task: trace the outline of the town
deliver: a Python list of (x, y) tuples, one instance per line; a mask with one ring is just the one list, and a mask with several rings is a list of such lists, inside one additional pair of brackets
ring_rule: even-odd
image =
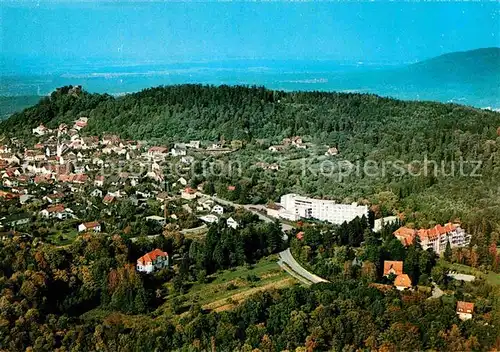
[[(85, 130), (89, 122), (88, 117), (79, 117), (71, 127), (63, 123), (53, 130), (41, 125), (32, 130), (34, 145), (29, 146), (19, 139), (4, 140), (0, 150), (0, 167), (2, 182), (0, 197), (4, 205), (0, 220), (1, 239), (6, 240), (13, 237), (32, 237), (33, 233), (25, 229), (46, 228), (40, 240), (58, 246), (68, 245), (78, 237), (93, 234), (105, 235), (122, 231), (132, 242), (144, 238), (154, 239), (173, 226), (185, 234), (204, 235), (212, 225), (224, 221), (226, 227), (236, 229), (241, 226), (241, 211), (252, 213), (268, 222), (278, 220), (283, 222), (284, 240), (291, 234), (295, 241), (303, 241), (304, 231), (296, 230), (311, 220), (339, 226), (360, 219), (367, 222), (370, 215), (368, 204), (342, 204), (332, 200), (310, 198), (296, 194), (283, 194), (279, 202), (271, 202), (264, 206), (245, 206), (220, 198), (207, 186), (208, 182), (192, 172), (195, 164), (232, 153), (242, 147), (242, 141), (204, 142), (200, 141), (178, 142), (170, 146), (156, 145), (141, 141), (123, 140), (117, 135), (105, 134), (101, 137), (85, 135)], [(440, 257), (450, 248), (466, 248), (470, 243), (470, 237), (458, 223), (451, 223), (429, 229), (417, 229), (400, 226), (392, 234), (406, 248), (418, 240), (424, 250), (430, 249)], [(179, 256), (157, 248), (137, 258), (136, 271), (147, 275), (174, 265)], [(383, 261), (382, 277), (391, 282), (397, 290), (412, 290), (418, 286), (403, 270), (403, 261)], [(309, 284), (325, 280), (305, 270), (288, 251), (290, 258), (281, 253), (279, 263), (282, 269), (300, 282)], [(284, 138), (281, 145), (273, 145), (268, 148), (269, 153), (285, 153), (289, 148), (303, 150), (308, 149), (301, 137)], [(388, 227), (402, 224), (397, 215), (374, 220), (372, 231), (379, 232)], [(457, 302), (457, 313), (461, 319), (471, 319), (474, 309), (474, 302)], [(281, 169), (278, 163), (256, 162), (255, 167), (272, 172)], [(338, 156), (338, 148), (326, 146), (325, 157)], [(131, 223), (122, 222), (133, 208), (136, 215)], [(226, 194), (236, 193), (238, 185), (227, 185)], [(373, 287), (388, 289), (391, 285), (376, 283)], [(473, 280), (474, 276), (454, 276), (468, 281)]]

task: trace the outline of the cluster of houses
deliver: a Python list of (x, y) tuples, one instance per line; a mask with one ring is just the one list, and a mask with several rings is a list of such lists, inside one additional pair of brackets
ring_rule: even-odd
[(296, 148), (299, 149), (306, 149), (307, 147), (300, 136), (296, 136), (289, 138), (285, 138), (283, 139), (281, 144), (277, 145), (273, 145), (268, 148), (269, 151), (273, 152), (277, 152), (282, 151), (291, 146)]
[[(386, 277), (393, 275), (395, 276), (393, 285), (396, 289), (401, 291), (406, 290), (410, 290), (412, 287), (412, 282), (409, 276), (403, 272), (403, 268), (404, 264), (402, 261), (384, 261), (384, 270), (383, 275)], [(458, 316), (461, 320), (467, 320), (472, 318), (474, 311), (474, 303), (462, 301), (457, 301), (456, 312)]]
[[(160, 145), (146, 146), (136, 141), (122, 140), (118, 135), (106, 134), (100, 137), (83, 135), (90, 121), (88, 117), (82, 116), (69, 125), (61, 124), (56, 128), (51, 129), (42, 124), (32, 130), (34, 145), (30, 147), (16, 137), (6, 141), (0, 147), (0, 200), (15, 202), (19, 205), (17, 214), (0, 214), (0, 229), (13, 228), (28, 224), (34, 219), (39, 218), (50, 222), (87, 218), (81, 209), (88, 207), (104, 207), (109, 209), (122, 200), (129, 200), (136, 206), (145, 205), (150, 198), (162, 202), (170, 198), (166, 192), (166, 176), (161, 162), (170, 157), (177, 161), (187, 170), (194, 161), (197, 153), (231, 150), (241, 147), (242, 143), (238, 141), (213, 143), (202, 148), (200, 141), (193, 140), (187, 143), (175, 143), (172, 148)], [(196, 211), (208, 216), (207, 222), (216, 222), (224, 210), (218, 205), (211, 203), (209, 199), (197, 199), (197, 190), (187, 187), (188, 181), (181, 176), (176, 183), (168, 184), (172, 188), (181, 188), (179, 198), (188, 201), (197, 201)], [(97, 219), (93, 222), (81, 223), (76, 229), (80, 232), (102, 232), (102, 219)], [(238, 227), (237, 222), (233, 219), (226, 219), (231, 227)], [(185, 203), (182, 209), (192, 212), (191, 206)], [(154, 215), (147, 220), (161, 221), (152, 217), (165, 218)], [(129, 191), (133, 186), (133, 194)], [(81, 203), (76, 202), (77, 197)]]
[(403, 272), (403, 261), (384, 261), (384, 267), (383, 276), (388, 277), (391, 275), (395, 275), (394, 286), (399, 290), (411, 289), (412, 285), (412, 282), (409, 276)]
[(436, 254), (441, 255), (445, 250), (448, 242), (452, 248), (469, 246), (471, 236), (464, 231), (459, 224), (448, 223), (443, 226), (439, 224), (430, 229), (414, 229), (406, 227), (401, 227), (394, 232), (394, 236), (399, 239), (404, 246), (410, 246), (418, 236), (423, 249), (432, 248)]
[(279, 169), (279, 164), (275, 163), (257, 162), (255, 165), (256, 167), (261, 169), (266, 170), (278, 171)]

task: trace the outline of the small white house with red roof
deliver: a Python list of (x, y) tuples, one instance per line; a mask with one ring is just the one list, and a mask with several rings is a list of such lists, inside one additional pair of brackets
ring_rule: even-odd
[(159, 249), (155, 249), (148, 253), (137, 259), (137, 263), (136, 268), (139, 272), (151, 273), (157, 270), (167, 267), (169, 262), (169, 258), (168, 253), (164, 252)]
[(99, 222), (93, 221), (95, 222), (89, 222), (80, 224), (78, 227), (78, 231), (81, 232), (101, 232), (101, 226)]
[(103, 175), (98, 175), (95, 177), (94, 184), (94, 185), (98, 187), (102, 187), (104, 184), (105, 179)]
[(472, 318), (474, 311), (474, 303), (470, 302), (460, 301), (457, 302), (456, 312), (460, 319), (464, 321)]
[(42, 124), (41, 124), (36, 128), (32, 129), (32, 133), (37, 135), (42, 136), (50, 132), (51, 131)]
[(196, 190), (189, 187), (187, 187), (181, 191), (181, 198), (187, 200), (192, 200), (196, 198)]
[(159, 146), (154, 146), (150, 148), (149, 147), (147, 154), (147, 155), (150, 159), (157, 158), (165, 158), (168, 154), (169, 151), (167, 147)]

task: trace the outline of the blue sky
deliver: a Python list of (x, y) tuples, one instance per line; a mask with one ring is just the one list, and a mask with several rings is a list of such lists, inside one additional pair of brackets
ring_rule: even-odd
[(114, 62), (148, 62), (210, 61), (242, 58), (279, 59), (313, 59), (397, 63), (411, 62), (450, 52), (485, 47), (500, 46), (500, 2), (494, 2), (306, 2), (302, 3), (282, 1), (272, 2), (145, 2), (93, 1), (77, 2), (53, 1), (0, 1), (1, 15), (0, 47), (3, 56), (16, 61), (18, 66), (30, 60), (108, 60)]

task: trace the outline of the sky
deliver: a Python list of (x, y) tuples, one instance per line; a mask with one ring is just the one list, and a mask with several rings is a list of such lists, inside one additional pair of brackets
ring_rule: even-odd
[(91, 0), (84, 1), (40, 0), (0, 0), (0, 46), (5, 65), (14, 62), (20, 67), (25, 63), (36, 61), (69, 60), (81, 61), (102, 60), (119, 63), (216, 61), (238, 59), (301, 59), (377, 62), (396, 64), (416, 61), (455, 51), (461, 51), (484, 47), (500, 47), (500, 2), (388, 2), (384, 1), (366, 2), (296, 2), (284, 1), (262, 2), (185, 2), (113, 1)]

